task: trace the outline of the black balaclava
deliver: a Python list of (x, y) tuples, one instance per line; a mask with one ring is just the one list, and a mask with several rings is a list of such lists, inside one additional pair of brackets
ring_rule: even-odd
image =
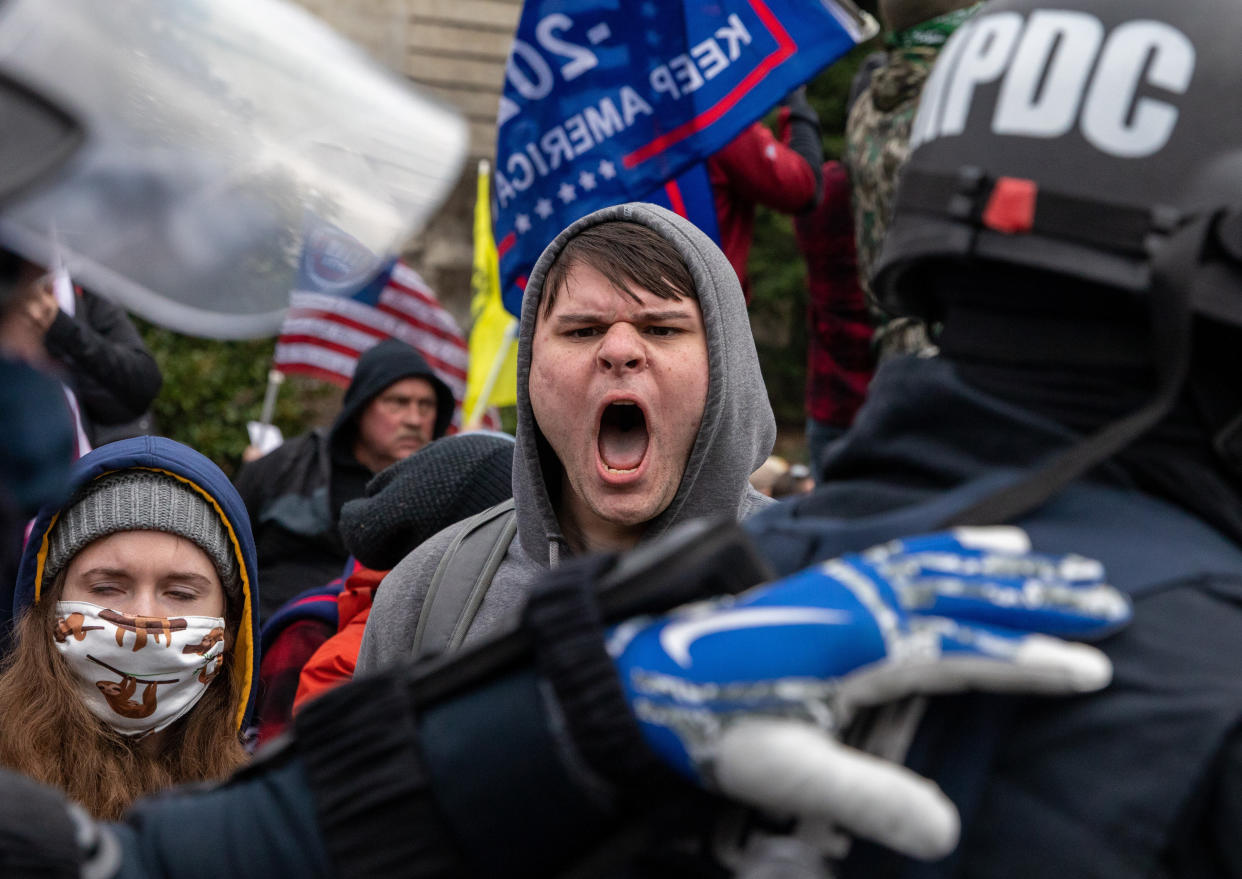
[[(930, 279), (946, 303), (944, 329), (939, 339), (942, 356), (953, 362), (962, 379), (980, 390), (1061, 423), (1086, 436), (1131, 413), (1152, 395), (1156, 380), (1152, 362), (1147, 316), (1135, 295), (1035, 271), (975, 265), (965, 268), (945, 267)], [(1192, 512), (1232, 538), (1242, 542), (1242, 423), (1242, 390), (1232, 378), (1242, 369), (1242, 349), (1235, 331), (1199, 318), (1192, 327), (1193, 351), (1188, 378), (1175, 405), (1163, 420), (1111, 457), (1140, 487)]]

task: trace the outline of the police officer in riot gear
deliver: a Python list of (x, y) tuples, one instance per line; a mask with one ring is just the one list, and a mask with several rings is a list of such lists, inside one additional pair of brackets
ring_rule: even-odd
[(1235, 829), (1242, 818), (1242, 676), (1242, 471), (1239, 458), (1242, 397), (1235, 378), (1242, 363), (1242, 128), (1229, 107), (1242, 66), (1233, 45), (1242, 30), (1242, 9), (1232, 3), (1182, 4), (1080, 0), (1059, 4), (996, 0), (952, 37), (926, 87), (914, 129), (915, 149), (902, 181), (874, 286), (891, 307), (943, 323), (939, 359), (891, 363), (879, 372), (854, 430), (827, 465), (824, 490), (753, 525), (768, 553), (787, 570), (850, 544), (844, 516), (883, 530), (1018, 521), (1046, 551), (1069, 545), (1104, 562), (1112, 582), (1135, 599), (1135, 624), (1103, 645), (1114, 663), (1114, 683), (1101, 694), (1057, 705), (979, 697), (931, 703), (910, 746), (907, 763), (936, 779), (963, 812), (963, 840), (956, 853), (936, 865), (915, 865), (868, 846), (855, 846), (842, 876), (1235, 876), (1242, 872), (1242, 850)]

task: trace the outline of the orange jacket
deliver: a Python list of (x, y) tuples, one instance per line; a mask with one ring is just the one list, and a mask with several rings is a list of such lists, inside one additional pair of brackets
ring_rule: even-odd
[(389, 572), (375, 570), (359, 565), (354, 573), (350, 575), (337, 599), (339, 617), (337, 634), (325, 641), (311, 656), (302, 669), (293, 706), (294, 715), (309, 700), (350, 680), (353, 676), (366, 622), (369, 616), (375, 591), (383, 577)]

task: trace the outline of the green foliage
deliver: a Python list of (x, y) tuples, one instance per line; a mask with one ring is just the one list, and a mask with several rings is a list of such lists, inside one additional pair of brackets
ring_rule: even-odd
[[(246, 421), (259, 419), (274, 347), (274, 339), (227, 342), (189, 337), (134, 319), (162, 372), (165, 383), (153, 406), (157, 428), (161, 433), (197, 449), (222, 467), (231, 476), (248, 441)], [(279, 391), (273, 421), (288, 437), (330, 418), (340, 394), (339, 389), (323, 383), (290, 378)]]
[(500, 430), (512, 435), (516, 435), (517, 422), (516, 424), (517, 406), (499, 407), (499, 412), (501, 421)]
[(791, 218), (764, 209), (756, 218), (755, 233), (749, 264), (752, 298), (750, 309), (751, 324), (770, 399), (779, 424), (792, 427), (803, 422), (807, 347), (804, 327), (807, 298), (805, 264), (796, 246)]

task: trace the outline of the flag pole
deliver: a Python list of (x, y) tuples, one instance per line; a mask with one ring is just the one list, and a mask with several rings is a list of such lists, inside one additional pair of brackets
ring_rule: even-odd
[(518, 322), (512, 318), (505, 331), (502, 341), (494, 358), (483, 386), (475, 402), (473, 409), (466, 421), (464, 431), (477, 430), (500, 374), (504, 367), (508, 353), (516, 340), (518, 331)]
[(268, 375), (268, 381), (261, 410), (260, 422), (265, 428), (272, 423), (277, 394), (280, 386), (285, 380), (285, 374), (278, 369), (270, 368)]
[(268, 382), (266, 388), (259, 421), (248, 421), (246, 425), (249, 443), (242, 454), (243, 464), (257, 459), (280, 445), (283, 439), (279, 430), (272, 425), (277, 394), (280, 386), (285, 380), (285, 374), (273, 366), (268, 373)]

